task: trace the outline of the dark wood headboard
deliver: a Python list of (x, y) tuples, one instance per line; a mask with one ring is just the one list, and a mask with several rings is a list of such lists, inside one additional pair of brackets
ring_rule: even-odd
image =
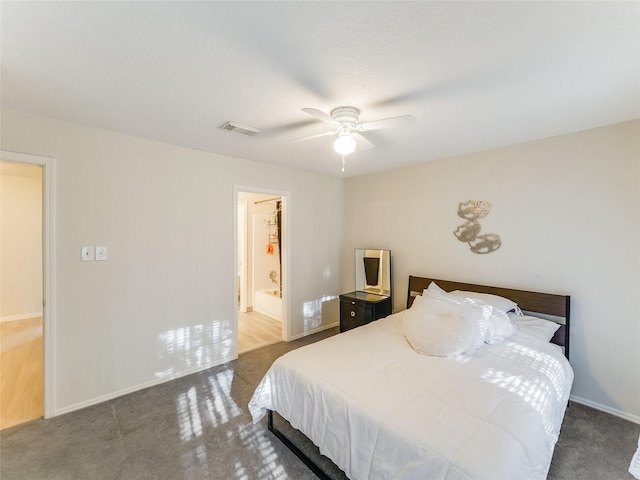
[(528, 312), (561, 317), (565, 323), (551, 319), (562, 325), (550, 341), (564, 347), (565, 356), (569, 358), (570, 299), (569, 295), (552, 294), (473, 284), (421, 277), (409, 276), (407, 303), (407, 308), (410, 308), (415, 297), (422, 294), (423, 290), (427, 288), (431, 282), (435, 282), (439, 287), (448, 292), (455, 290), (471, 291), (498, 295), (509, 299), (517, 303), (521, 310)]

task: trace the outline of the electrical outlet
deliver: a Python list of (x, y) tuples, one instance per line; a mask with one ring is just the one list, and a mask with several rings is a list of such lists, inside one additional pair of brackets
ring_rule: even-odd
[(81, 248), (81, 259), (83, 262), (88, 261), (93, 261), (94, 259), (94, 249), (95, 248), (86, 246)]
[(95, 249), (95, 260), (98, 261), (106, 261), (107, 259), (107, 247), (101, 246), (96, 246)]

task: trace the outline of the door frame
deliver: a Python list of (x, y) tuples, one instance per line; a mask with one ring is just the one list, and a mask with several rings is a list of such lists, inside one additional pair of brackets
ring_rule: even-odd
[[(291, 245), (290, 238), (291, 226), (290, 228), (291, 193), (287, 191), (277, 190), (260, 187), (234, 184), (233, 189), (233, 196), (234, 226), (233, 230), (234, 242), (234, 266), (235, 272), (233, 277), (237, 279), (234, 283), (234, 296), (237, 295), (238, 287), (237, 283), (238, 247), (238, 192), (256, 193), (282, 197), (281, 208), (282, 216), (281, 218), (283, 234), (281, 238), (282, 265), (281, 270), (282, 302), (282, 336), (284, 341), (290, 341), (291, 337), (289, 320), (290, 316), (290, 296), (289, 292), (290, 280), (290, 257)], [(237, 358), (238, 332), (238, 309), (234, 306), (234, 339)]]
[[(236, 248), (238, 249), (239, 284), (238, 288), (240, 299), (239, 311), (243, 313), (247, 311), (247, 257), (246, 253), (247, 243), (247, 229), (246, 227), (248, 207), (247, 202), (237, 203), (238, 213), (237, 231), (238, 235), (238, 244)], [(240, 225), (241, 219), (244, 225)]]
[(42, 172), (43, 232), (42, 244), (43, 252), (43, 336), (44, 358), (44, 418), (54, 417), (56, 410), (55, 405), (55, 361), (56, 357), (55, 346), (56, 319), (55, 314), (55, 260), (54, 256), (55, 248), (55, 158), (1, 150), (0, 159), (4, 161), (42, 166)]

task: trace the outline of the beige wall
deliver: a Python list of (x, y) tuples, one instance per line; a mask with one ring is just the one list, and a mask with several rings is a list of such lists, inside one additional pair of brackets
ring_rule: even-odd
[[(54, 157), (56, 174), (55, 243), (55, 374), (54, 411), (63, 412), (230, 360), (236, 356), (235, 324), (237, 267), (234, 263), (234, 184), (289, 192), (290, 270), (289, 312), (290, 336), (299, 336), (337, 322), (337, 307), (326, 300), (338, 295), (341, 283), (340, 242), (342, 235), (342, 179), (202, 152), (4, 109), (2, 113), (2, 150)], [(108, 246), (107, 262), (80, 262), (80, 247), (84, 246)]]
[[(403, 309), (406, 301), (407, 278), (410, 274), (572, 295), (571, 360), (576, 373), (573, 395), (577, 400), (640, 422), (640, 120), (601, 128), (345, 180), (343, 264), (351, 264), (354, 248), (373, 245), (392, 250), (394, 281), (394, 310)], [(500, 234), (502, 247), (491, 254), (477, 255), (456, 239), (453, 232), (462, 221), (457, 215), (458, 204), (468, 200), (487, 200), (493, 204), (489, 215), (480, 221), (483, 232)], [(344, 268), (343, 291), (353, 284), (353, 270)]]
[(0, 320), (7, 321), (41, 315), (43, 302), (42, 238), (42, 167), (39, 166), (2, 162), (0, 175)]

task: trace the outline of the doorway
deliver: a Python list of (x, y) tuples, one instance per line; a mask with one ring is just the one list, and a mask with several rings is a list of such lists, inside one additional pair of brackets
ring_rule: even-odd
[(281, 341), (287, 337), (286, 293), (286, 243), (285, 238), (286, 198), (279, 192), (266, 191), (237, 186), (235, 195), (237, 208), (236, 255), (238, 271), (237, 306), (237, 324), (238, 352), (242, 353), (263, 346)]
[[(55, 378), (54, 374), (55, 358), (55, 345), (53, 339), (55, 328), (55, 310), (53, 290), (55, 274), (53, 258), (54, 244), (54, 223), (53, 218), (55, 191), (55, 158), (5, 151), (0, 151), (2, 211), (0, 215), (2, 241), (0, 247), (2, 259), (0, 298), (0, 327), (20, 327), (10, 332), (3, 328), (0, 353), (23, 353), (31, 366), (10, 360), (0, 359), (2, 367), (2, 395), (16, 393), (19, 388), (11, 379), (14, 375), (3, 370), (10, 367), (9, 363), (15, 363), (24, 369), (24, 374), (33, 373), (32, 365), (38, 366), (38, 380), (32, 383), (37, 394), (34, 400), (22, 404), (23, 411), (29, 403), (29, 410), (9, 422), (15, 424), (43, 416), (49, 418), (55, 415)], [(27, 207), (17, 203), (18, 197), (6, 195), (31, 182), (38, 184), (39, 195), (32, 190), (31, 205), (31, 214), (16, 211), (16, 207)], [(28, 224), (18, 227), (15, 223), (11, 228), (20, 228), (23, 233), (31, 229), (32, 236), (23, 245), (15, 246), (15, 239), (7, 240), (6, 235), (17, 235), (17, 231), (9, 233), (8, 219), (17, 213), (24, 214), (19, 221)], [(4, 396), (0, 401), (2, 405), (2, 418), (7, 417), (4, 409), (10, 407), (10, 400), (5, 401)], [(16, 348), (26, 348), (36, 346), (36, 350), (29, 354), (26, 350), (15, 352)], [(10, 424), (3, 421), (2, 428)]]
[(44, 353), (43, 330), (43, 197), (43, 166), (37, 165), (4, 161), (0, 161), (0, 255), (2, 267), (0, 278), (0, 430), (42, 417), (44, 413)]

